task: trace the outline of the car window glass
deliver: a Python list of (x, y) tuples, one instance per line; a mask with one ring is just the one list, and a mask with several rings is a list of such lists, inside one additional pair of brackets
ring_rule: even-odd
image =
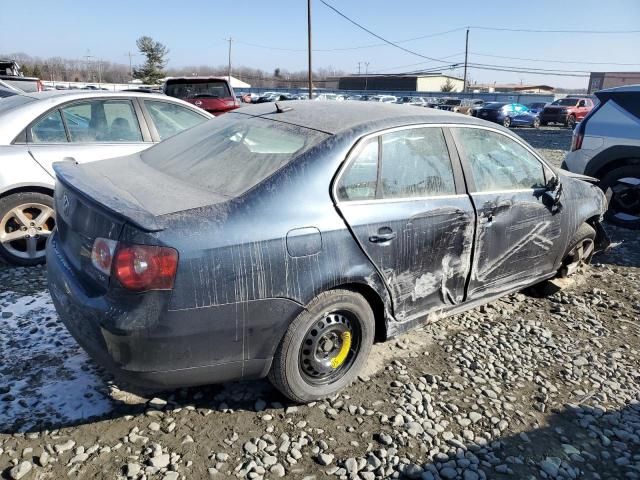
[(475, 182), (477, 192), (499, 191), (545, 187), (545, 180), (543, 167), (540, 161), (521, 145), (508, 137), (498, 133), (482, 129), (468, 128), (453, 128), (457, 143), (470, 165)]
[(69, 131), (71, 142), (85, 143), (142, 142), (142, 136), (132, 103), (127, 100), (95, 100), (86, 102), (75, 103), (62, 109), (63, 115)]
[(382, 169), (381, 173), (382, 193), (383, 198), (402, 198), (454, 194), (455, 190), (454, 178), (450, 159), (443, 133), (440, 128), (414, 128), (382, 135)]
[(188, 108), (168, 102), (146, 100), (145, 104), (159, 135), (161, 140), (163, 140), (194, 126), (207, 120), (207, 118), (195, 112)]
[(56, 110), (51, 112), (37, 122), (31, 129), (31, 138), (33, 143), (66, 143), (67, 139), (62, 119), (59, 111)]
[(377, 138), (372, 138), (367, 141), (357, 156), (350, 164), (342, 175), (338, 189), (338, 198), (341, 200), (361, 200), (374, 199), (376, 194), (377, 173), (378, 151), (378, 142)]
[(578, 107), (583, 107), (585, 106), (585, 102), (586, 101), (582, 100), (578, 103)]

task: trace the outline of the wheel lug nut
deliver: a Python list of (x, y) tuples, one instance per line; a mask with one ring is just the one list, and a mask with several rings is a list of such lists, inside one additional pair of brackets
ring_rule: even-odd
[(27, 229), (27, 227), (26, 226), (22, 226), (21, 229), (22, 231), (26, 231)]
[(34, 222), (30, 222), (30, 226), (35, 226), (35, 223)]

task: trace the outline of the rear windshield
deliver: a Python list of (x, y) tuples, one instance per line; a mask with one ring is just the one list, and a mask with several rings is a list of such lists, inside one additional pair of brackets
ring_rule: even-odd
[(569, 106), (575, 106), (579, 100), (579, 99), (572, 98), (570, 99), (560, 99), (553, 102), (552, 105)]
[(230, 198), (238, 196), (258, 184), (286, 164), (327, 137), (327, 134), (288, 124), (262, 118), (230, 113), (211, 120), (173, 137), (143, 152), (141, 156), (145, 163), (163, 173), (193, 185)]
[(182, 99), (197, 98), (221, 98), (232, 97), (226, 81), (222, 80), (209, 79), (195, 80), (186, 80), (168, 80), (165, 87), (165, 92), (167, 95)]
[(498, 110), (502, 108), (504, 106), (508, 104), (504, 103), (487, 103), (489, 104), (485, 104), (483, 107), (484, 110)]

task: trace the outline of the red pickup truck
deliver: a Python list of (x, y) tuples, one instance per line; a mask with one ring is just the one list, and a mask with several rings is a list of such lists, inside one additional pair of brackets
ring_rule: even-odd
[(172, 96), (186, 101), (215, 115), (219, 115), (237, 108), (241, 105), (235, 97), (232, 87), (226, 78), (216, 77), (174, 77), (167, 79), (164, 85), (163, 90), (166, 95)]
[(540, 114), (540, 121), (541, 125), (547, 125), (550, 123), (559, 123), (573, 129), (576, 123), (580, 121), (593, 109), (594, 105), (593, 101), (589, 98), (569, 97), (557, 100), (546, 106)]

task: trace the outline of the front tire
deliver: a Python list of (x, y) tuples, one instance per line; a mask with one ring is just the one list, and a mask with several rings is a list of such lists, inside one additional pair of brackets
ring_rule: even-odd
[(44, 263), (46, 241), (55, 226), (55, 219), (53, 207), (53, 197), (37, 192), (21, 192), (0, 198), (0, 256), (10, 264), (24, 266), (31, 266)]
[(569, 128), (573, 130), (576, 124), (576, 120), (575, 116), (571, 115), (569, 115), (566, 121), (565, 125)]
[(563, 259), (562, 264), (558, 272), (560, 277), (565, 278), (570, 276), (576, 272), (581, 266), (589, 264), (595, 251), (595, 244), (596, 232), (589, 224), (583, 223), (573, 236), (566, 253)]
[(309, 303), (304, 311), (292, 322), (277, 349), (269, 375), (269, 380), (285, 396), (298, 403), (306, 403), (330, 397), (350, 384), (365, 364), (373, 343), (375, 328), (374, 314), (367, 300), (361, 295), (350, 290), (336, 289), (322, 293)]
[(605, 217), (608, 222), (615, 225), (635, 230), (640, 229), (640, 165), (627, 166), (614, 169), (605, 175), (600, 182), (600, 187), (604, 192), (609, 204)]

